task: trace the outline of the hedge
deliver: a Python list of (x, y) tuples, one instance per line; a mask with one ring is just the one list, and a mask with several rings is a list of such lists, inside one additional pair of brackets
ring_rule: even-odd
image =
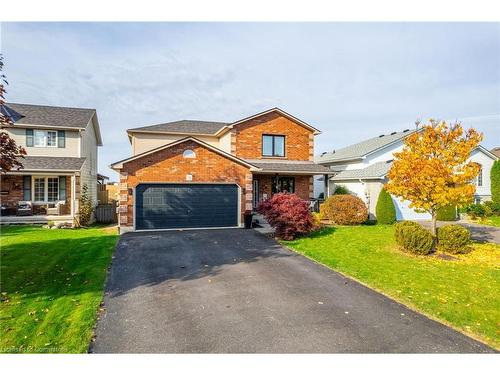
[(390, 194), (383, 187), (378, 197), (376, 208), (376, 214), (377, 222), (381, 224), (393, 224), (396, 220), (396, 211), (394, 203), (392, 198)]
[(500, 160), (496, 160), (494, 163), (490, 173), (491, 185), (492, 201), (500, 204)]
[(454, 221), (457, 219), (456, 208), (455, 206), (448, 206), (440, 209), (437, 213), (437, 220), (442, 221)]

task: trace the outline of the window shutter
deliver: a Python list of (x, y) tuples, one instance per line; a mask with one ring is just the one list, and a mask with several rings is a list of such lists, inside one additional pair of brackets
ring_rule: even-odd
[(59, 200), (66, 200), (66, 177), (64, 176), (60, 176), (59, 179)]
[(29, 147), (33, 147), (34, 145), (34, 133), (33, 129), (26, 129), (26, 146)]
[(57, 132), (58, 140), (58, 148), (65, 148), (65, 131), (59, 131)]
[(26, 201), (30, 201), (31, 199), (31, 176), (23, 176), (23, 199)]

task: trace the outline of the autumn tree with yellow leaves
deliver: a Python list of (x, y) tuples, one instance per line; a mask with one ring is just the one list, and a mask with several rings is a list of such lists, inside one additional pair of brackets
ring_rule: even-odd
[(471, 152), (478, 146), (482, 139), (482, 134), (471, 128), (464, 132), (460, 122), (448, 127), (447, 122), (430, 120), (428, 125), (424, 125), (422, 129), (405, 138), (403, 150), (394, 154), (394, 160), (388, 175), (389, 181), (386, 186), (387, 191), (403, 200), (407, 200), (411, 202), (409, 206), (419, 213), (428, 212), (432, 218), (432, 234), (436, 237), (436, 228), (437, 212), (444, 207), (451, 206), (461, 207), (472, 202), (475, 191), (474, 181), (480, 170), (480, 166), (476, 163), (467, 161)]

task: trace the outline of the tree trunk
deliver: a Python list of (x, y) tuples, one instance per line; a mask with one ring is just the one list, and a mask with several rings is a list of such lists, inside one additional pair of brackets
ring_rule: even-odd
[(431, 215), (432, 216), (431, 223), (431, 232), (434, 237), (436, 237), (437, 229), (436, 231), (437, 221), (437, 214), (436, 212), (432, 212)]
[(437, 241), (438, 243), (437, 236), (437, 213), (436, 211), (432, 211), (431, 214), (432, 217), (431, 222), (431, 231), (433, 238), (433, 251), (435, 251), (437, 247)]

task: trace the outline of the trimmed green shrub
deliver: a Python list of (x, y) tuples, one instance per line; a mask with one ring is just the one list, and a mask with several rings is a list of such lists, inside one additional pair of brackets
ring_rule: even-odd
[(405, 229), (405, 228), (412, 227), (421, 227), (418, 223), (411, 221), (401, 221), (397, 223), (396, 223), (394, 227), (395, 229), (395, 236), (396, 242), (401, 245), (403, 241), (402, 234)]
[(333, 195), (343, 195), (350, 194), (349, 190), (344, 186), (342, 185), (336, 185), (335, 190), (334, 189)]
[(500, 202), (486, 201), (483, 204), (483, 205), (486, 209), (487, 207), (486, 214), (488, 214), (488, 211), (492, 213), (489, 215), (500, 215)]
[(457, 219), (456, 208), (455, 206), (448, 206), (440, 209), (437, 213), (437, 220), (442, 221), (454, 221)]
[(400, 222), (395, 225), (395, 233), (396, 241), (403, 250), (410, 253), (418, 255), (427, 255), (431, 253), (433, 249), (433, 245), (434, 241), (431, 233), (416, 223), (410, 222)]
[(339, 225), (355, 225), (364, 223), (368, 217), (368, 211), (366, 206), (362, 200), (356, 196), (347, 194), (348, 195), (334, 195), (328, 198), (320, 207), (320, 215), (322, 219), (330, 220)]
[(494, 163), (490, 172), (491, 188), (492, 197), (492, 201), (500, 204), (500, 160), (496, 160)]
[(470, 231), (462, 226), (458, 225), (444, 225), (446, 226), (439, 227), (437, 231), (438, 243), (438, 250), (454, 254), (469, 252), (470, 236)]
[(486, 216), (486, 211), (483, 205), (479, 204), (472, 204), (465, 206), (463, 210), (466, 214), (470, 216), (470, 218), (474, 220), (479, 219), (477, 218), (484, 219)]
[(376, 216), (378, 224), (392, 224), (396, 222), (396, 211), (394, 203), (389, 193), (383, 188), (382, 189), (378, 197), (376, 208)]

